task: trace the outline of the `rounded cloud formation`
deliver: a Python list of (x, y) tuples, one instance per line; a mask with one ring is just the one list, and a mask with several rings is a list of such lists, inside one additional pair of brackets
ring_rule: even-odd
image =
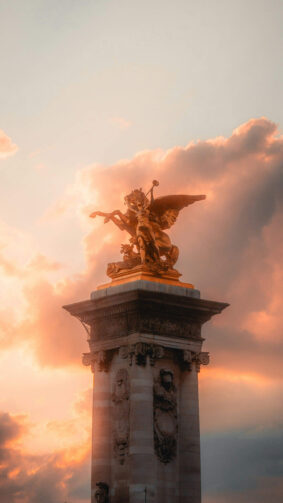
[(16, 153), (18, 149), (18, 146), (12, 142), (11, 138), (4, 133), (4, 131), (0, 129), (0, 160), (1, 158), (3, 159), (12, 155)]
[(25, 419), (20, 416), (12, 416), (8, 413), (0, 413), (0, 456), (1, 466), (0, 489), (0, 503), (49, 503), (50, 501), (58, 503), (64, 501), (70, 497), (72, 501), (84, 501), (88, 501), (89, 455), (90, 439), (78, 446), (73, 446), (69, 449), (59, 450), (50, 454), (34, 454), (25, 450), (21, 444), (22, 439), (26, 426)]
[[(238, 431), (241, 437), (254, 428), (267, 432), (282, 425), (283, 412), (280, 398), (282, 391), (283, 136), (280, 136), (275, 124), (265, 118), (251, 120), (237, 128), (228, 139), (221, 137), (177, 146), (165, 152), (160, 150), (138, 152), (132, 159), (120, 161), (111, 166), (89, 165), (78, 172), (74, 183), (68, 187), (58, 202), (52, 216), (61, 225), (67, 243), (73, 226), (65, 225), (66, 218), (79, 221), (86, 268), (71, 276), (63, 276), (66, 264), (54, 256), (51, 260), (30, 243), (25, 262), (17, 264), (19, 243), (25, 243), (26, 237), (17, 235), (16, 231), (8, 230), (2, 243), (0, 259), (6, 293), (9, 288), (21, 296), (21, 309), (19, 314), (19, 299), (7, 309), (4, 303), (1, 323), (2, 347), (27, 343), (41, 366), (68, 368), (71, 365), (81, 365), (81, 352), (87, 351), (85, 331), (60, 306), (89, 298), (90, 292), (108, 279), (105, 276), (106, 264), (119, 259), (120, 243), (126, 242), (127, 236), (110, 223), (104, 226), (103, 220), (90, 220), (88, 215), (95, 210), (123, 210), (123, 197), (135, 187), (149, 188), (153, 178), (161, 182), (156, 195), (177, 194), (207, 194), (207, 199), (186, 209), (179, 216), (175, 227), (169, 231), (173, 241), (181, 249), (177, 267), (183, 273), (183, 280), (194, 283), (201, 290), (202, 297), (231, 303), (229, 309), (204, 326), (205, 350), (211, 352), (211, 365), (200, 375), (202, 432), (205, 433), (204, 445), (212, 465), (204, 470), (204, 501), (208, 503), (246, 501), (242, 494), (234, 494), (235, 483), (239, 484), (240, 490), (249, 492), (249, 502), (261, 502), (271, 483), (270, 473), (264, 478), (262, 465), (258, 464), (259, 478), (249, 472), (249, 485), (244, 472), (238, 473), (232, 468), (239, 464), (235, 446), (238, 445), (243, 456), (253, 455), (252, 464), (256, 465), (256, 441), (240, 442), (220, 437), (210, 444), (211, 435), (224, 431)], [(69, 495), (86, 473), (85, 454), (70, 466), (61, 452), (43, 458), (36, 458), (36, 472), (30, 476), (25, 474), (23, 482), (16, 477), (17, 486), (34, 502), (38, 501), (41, 488), (47, 501), (58, 496), (62, 499), (66, 473), (69, 478), (71, 473)], [(228, 456), (227, 449), (234, 450), (236, 460), (230, 471), (236, 474), (234, 478), (216, 476), (224, 483), (215, 491), (212, 482), (207, 475), (212, 466), (221, 473)], [(5, 414), (1, 419), (5, 438), (13, 440), (20, 435), (19, 424)], [(12, 474), (23, 463), (16, 450), (11, 452), (8, 467)], [(71, 435), (75, 424), (53, 422), (49, 424), (49, 434), (68, 428)], [(275, 475), (272, 494), (277, 502), (282, 485)], [(211, 459), (220, 444), (224, 446), (217, 465)], [(282, 462), (281, 456), (274, 460), (274, 474)], [(81, 501), (88, 498), (81, 486)], [(262, 453), (267, 448), (265, 442), (259, 445)], [(32, 467), (33, 459), (27, 456), (26, 463)], [(59, 281), (53, 277), (61, 270)], [(54, 487), (54, 494), (48, 488)]]
[[(183, 211), (171, 233), (174, 242), (179, 246), (181, 253), (177, 266), (183, 274), (184, 280), (194, 283), (201, 291), (203, 297), (226, 301), (232, 306), (204, 330), (210, 335), (206, 346), (213, 351), (214, 364), (224, 367), (233, 347), (232, 361), (229, 366), (245, 367), (250, 359), (249, 370), (263, 374), (269, 365), (262, 366), (262, 358), (269, 362), (276, 373), (282, 374), (280, 341), (282, 276), (281, 260), (282, 252), (282, 193), (283, 137), (279, 136), (276, 125), (265, 118), (253, 119), (237, 128), (229, 138), (222, 137), (189, 144), (185, 147), (175, 147), (165, 152), (159, 150), (141, 152), (129, 160), (123, 160), (111, 166), (91, 165), (79, 171), (73, 186), (67, 188), (66, 194), (73, 193), (71, 210), (74, 218), (80, 218), (84, 234), (83, 241), (86, 269), (75, 276), (66, 278), (55, 284), (39, 274), (40, 263), (46, 268), (47, 260), (41, 255), (28, 263), (37, 265), (21, 278), (26, 307), (26, 316), (15, 330), (23, 340), (29, 340), (42, 364), (60, 366), (80, 363), (80, 353), (86, 349), (83, 331), (78, 324), (61, 309), (62, 305), (85, 299), (96, 286), (106, 280), (105, 271), (107, 262), (119, 259), (119, 245), (127, 239), (126, 233), (121, 233), (110, 223), (105, 226), (101, 220), (89, 220), (89, 211), (99, 209), (107, 211), (123, 207), (123, 196), (136, 187), (148, 188), (153, 178), (160, 180), (158, 194), (183, 193), (193, 194), (206, 193), (207, 199)], [(277, 347), (277, 355), (272, 355), (271, 344)], [(9, 275), (7, 261), (1, 264)], [(57, 218), (65, 218), (61, 211)]]

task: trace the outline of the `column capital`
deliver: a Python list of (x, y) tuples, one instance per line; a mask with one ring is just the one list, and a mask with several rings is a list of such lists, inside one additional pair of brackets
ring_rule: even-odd
[(138, 365), (145, 365), (146, 363), (147, 356), (149, 356), (150, 365), (154, 367), (156, 359), (161, 359), (164, 355), (164, 347), (154, 344), (150, 344), (142, 342), (137, 342), (139, 343), (122, 346), (119, 349), (119, 354), (121, 358), (127, 358), (130, 366), (134, 362)]
[(200, 366), (203, 365), (208, 365), (210, 361), (210, 359), (209, 352), (193, 352), (188, 350), (184, 350), (183, 353), (183, 360), (187, 366), (188, 370), (192, 370), (192, 363), (195, 363), (197, 372), (201, 371), (200, 370)]
[(90, 366), (93, 373), (96, 371), (100, 371), (108, 372), (111, 361), (113, 356), (113, 352), (111, 351), (102, 351), (92, 352), (92, 351), (88, 353), (83, 353), (82, 357), (82, 361), (83, 365), (88, 366)]

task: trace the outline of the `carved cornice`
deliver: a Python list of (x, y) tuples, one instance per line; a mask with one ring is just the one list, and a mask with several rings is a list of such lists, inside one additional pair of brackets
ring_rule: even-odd
[(151, 291), (145, 289), (123, 290), (118, 294), (109, 294), (97, 299), (81, 302), (63, 307), (72, 315), (91, 327), (91, 338), (97, 341), (109, 339), (137, 332), (183, 338), (187, 340), (200, 340), (201, 325), (223, 310), (228, 304), (205, 300), (184, 295)]

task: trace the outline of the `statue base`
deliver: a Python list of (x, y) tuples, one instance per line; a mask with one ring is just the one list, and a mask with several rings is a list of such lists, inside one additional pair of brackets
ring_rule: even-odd
[(169, 269), (159, 275), (154, 271), (144, 265), (140, 264), (131, 269), (123, 270), (111, 274), (112, 281), (108, 283), (100, 285), (96, 288), (99, 290), (139, 280), (144, 280), (153, 282), (166, 284), (178, 286), (185, 288), (189, 288), (194, 289), (194, 285), (190, 283), (185, 283), (180, 281), (181, 273), (174, 269)]

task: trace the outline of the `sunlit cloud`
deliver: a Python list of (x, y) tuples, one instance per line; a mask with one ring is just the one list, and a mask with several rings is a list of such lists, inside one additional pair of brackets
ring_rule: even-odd
[(2, 130), (0, 128), (0, 159), (4, 159), (15, 154), (18, 150), (18, 146), (12, 142), (11, 138)]
[(109, 120), (112, 125), (117, 127), (122, 130), (125, 130), (132, 126), (132, 122), (122, 117), (111, 117)]
[[(21, 385), (26, 390), (34, 379), (31, 367), (38, 368), (38, 381), (53, 391), (44, 404), (39, 404), (43, 411), (54, 409), (54, 400), (60, 401), (64, 380), (62, 376), (81, 371), (81, 353), (87, 350), (86, 336), (82, 326), (63, 310), (61, 306), (88, 298), (96, 286), (107, 281), (106, 263), (119, 260), (120, 243), (128, 240), (127, 234), (98, 218), (90, 220), (89, 215), (94, 210), (110, 211), (117, 209), (124, 210), (124, 196), (135, 187), (150, 188), (153, 178), (161, 181), (155, 196), (172, 193), (207, 194), (207, 199), (183, 211), (171, 233), (173, 241), (182, 249), (177, 267), (183, 274), (184, 281), (193, 282), (201, 291), (202, 297), (229, 302), (231, 307), (204, 327), (205, 349), (211, 352), (211, 365), (200, 373), (201, 427), (204, 435), (249, 429), (255, 432), (279, 427), (283, 416), (281, 394), (283, 377), (282, 358), (282, 243), (282, 181), (283, 137), (279, 135), (276, 125), (264, 118), (249, 121), (237, 128), (229, 138), (221, 137), (174, 147), (166, 151), (160, 149), (139, 152), (131, 159), (123, 159), (109, 166), (91, 164), (79, 170), (56, 203), (49, 209), (39, 223), (50, 221), (63, 225), (67, 243), (73, 227), (64, 227), (67, 218), (80, 228), (84, 266), (70, 275), (64, 260), (43, 253), (31, 235), (0, 222), (1, 234), (0, 262), (2, 303), (0, 328), (2, 349), (7, 358), (1, 369), (10, 369), (9, 356), (24, 347), (34, 362), (27, 364), (27, 357), (14, 356), (14, 364), (22, 369), (20, 362), (26, 362)], [(13, 454), (8, 470), (9, 478), (22, 488), (22, 502), (37, 502), (39, 488), (53, 484), (54, 494), (47, 491), (42, 498), (66, 497), (85, 476), (89, 453), (91, 393), (84, 384), (85, 392), (78, 397), (72, 409), (63, 414), (64, 404), (56, 409), (59, 416), (32, 421), (29, 430), (19, 436), (22, 452), (17, 452), (18, 462)], [(32, 418), (36, 416), (37, 389), (30, 392)], [(80, 380), (77, 374), (65, 387), (65, 394), (74, 393), (74, 383)], [(221, 493), (207, 502), (233, 501), (230, 492), (223, 501), (224, 487)], [(25, 400), (19, 400), (19, 408), (13, 412), (25, 411)], [(5, 404), (8, 411), (11, 394), (6, 394)], [(255, 486), (251, 491), (251, 501), (259, 491)], [(73, 441), (82, 438), (82, 451)], [(86, 498), (76, 496), (76, 503)], [(23, 421), (11, 418), (19, 425)]]
[[(80, 364), (80, 354), (86, 344), (77, 324), (61, 309), (62, 305), (85, 298), (96, 285), (106, 280), (105, 271), (107, 262), (119, 259), (119, 244), (127, 240), (127, 234), (119, 231), (110, 223), (105, 225), (102, 218), (90, 219), (89, 213), (97, 209), (108, 211), (124, 208), (123, 197), (134, 187), (149, 188), (153, 177), (161, 181), (156, 195), (167, 193), (208, 193), (205, 201), (181, 213), (173, 231), (174, 239), (182, 251), (177, 267), (183, 272), (184, 279), (193, 283), (202, 290), (202, 295), (230, 302), (231, 306), (214, 324), (238, 339), (238, 347), (233, 356), (234, 362), (240, 354), (242, 363), (249, 358), (249, 351), (259, 351), (252, 348), (253, 337), (262, 339), (262, 333), (280, 326), (280, 307), (279, 298), (281, 289), (280, 254), (275, 256), (273, 241), (280, 245), (278, 236), (282, 223), (280, 200), (282, 196), (280, 189), (281, 173), (278, 161), (283, 140), (278, 134), (276, 125), (266, 119), (253, 119), (236, 129), (230, 137), (192, 143), (185, 147), (175, 147), (167, 151), (158, 150), (141, 152), (135, 155), (133, 159), (120, 161), (111, 166), (89, 165), (78, 172), (73, 185), (69, 184), (64, 195), (50, 211), (58, 218), (63, 218), (67, 210), (80, 222), (85, 262), (85, 269), (72, 276), (66, 276), (56, 283), (47, 276), (43, 278), (40, 273), (44, 270), (48, 274), (60, 267), (56, 260), (51, 260), (39, 253), (21, 268), (10, 262), (6, 255), (2, 267), (6, 274), (19, 274), (26, 307), (26, 315), (15, 331), (20, 333), (22, 338), (33, 342), (33, 347), (41, 364), (56, 365)], [(244, 331), (249, 333), (250, 349), (245, 348), (246, 338)], [(216, 353), (220, 359), (224, 345)], [(243, 358), (241, 352), (245, 350), (247, 356)], [(227, 352), (230, 343), (227, 335)], [(265, 369), (261, 368), (260, 373), (265, 373)], [(253, 372), (258, 364), (254, 363)], [(60, 331), (60, 343), (57, 335)]]
[(72, 497), (72, 492), (82, 493), (82, 501), (87, 492), (86, 488), (88, 473), (87, 466), (89, 459), (89, 438), (86, 442), (80, 437), (80, 445), (54, 450), (52, 454), (33, 454), (23, 447), (20, 442), (24, 436), (26, 427), (24, 418), (6, 413), (0, 413), (0, 430), (1, 464), (0, 497), (2, 503), (16, 503), (20, 501), (24, 503), (48, 503), (52, 501), (63, 501), (68, 497)]

